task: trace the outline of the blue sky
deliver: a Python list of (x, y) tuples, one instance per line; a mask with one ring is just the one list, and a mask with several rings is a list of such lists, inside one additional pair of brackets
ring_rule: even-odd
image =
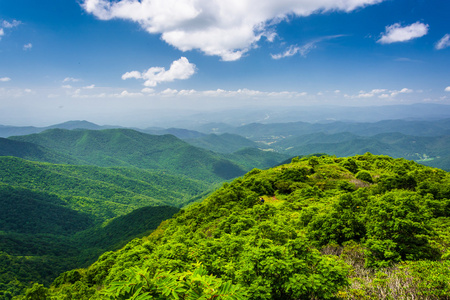
[(317, 105), (343, 105), (356, 106), (425, 103), (450, 104), (450, 1), (438, 0), (230, 0), (115, 0), (1, 0), (0, 5), (0, 124), (19, 125), (47, 125), (74, 119), (85, 119), (102, 124), (145, 126), (164, 112), (201, 111), (246, 107)]

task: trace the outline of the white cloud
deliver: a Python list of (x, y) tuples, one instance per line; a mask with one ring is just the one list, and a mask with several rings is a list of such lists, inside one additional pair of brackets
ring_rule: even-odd
[(3, 29), (10, 29), (17, 26), (21, 24), (21, 22), (16, 20), (11, 21), (13, 22), (9, 22), (5, 20), (1, 22), (0, 33), (0, 39), (1, 41), (1, 37), (5, 35), (5, 30)]
[(144, 88), (140, 91), (143, 93), (152, 94), (156, 91), (154, 89), (150, 88)]
[(435, 49), (440, 50), (441, 50), (450, 46), (450, 34), (446, 34), (436, 43), (435, 48)]
[(291, 45), (285, 52), (278, 54), (271, 54), (272, 59), (279, 59), (296, 55), (298, 52), (301, 56), (305, 57), (309, 52), (317, 47), (316, 45), (321, 42), (327, 40), (333, 39), (344, 36), (345, 35), (335, 35), (331, 36), (327, 36), (319, 38), (302, 46)]
[(235, 1), (213, 0), (121, 0), (117, 1), (101, 0), (84, 0), (81, 5), (87, 12), (102, 20), (121, 19), (130, 20), (137, 23), (148, 32), (152, 34), (161, 34), (161, 38), (169, 44), (183, 51), (198, 49), (207, 55), (219, 56), (226, 61), (238, 60), (264, 37), (269, 41), (273, 41), (276, 35), (274, 25), (290, 17), (308, 16), (315, 13), (338, 11), (350, 12), (358, 8), (379, 3), (385, 0), (322, 0), (318, 1), (302, 0), (243, 0)]
[(87, 86), (83, 87), (83, 89), (94, 89), (95, 87), (95, 85), (94, 84)]
[(21, 22), (16, 20), (11, 21), (13, 22), (9, 22), (5, 20), (2, 23), (2, 27), (5, 28), (12, 28), (17, 26), (21, 24)]
[(9, 77), (2, 77), (1, 79), (0, 77), (0, 82), (7, 82), (11, 80)]
[(70, 85), (62, 85), (61, 87), (65, 89), (72, 89), (72, 86)]
[(33, 47), (31, 43), (27, 43), (29, 44), (25, 44), (23, 47), (23, 50), (29, 50)]
[(159, 93), (161, 94), (159, 95), (164, 96), (174, 96), (178, 94), (178, 91), (176, 89), (172, 89), (168, 88), (163, 91)]
[(142, 79), (146, 80), (144, 85), (148, 87), (154, 87), (163, 82), (171, 82), (177, 79), (188, 79), (195, 73), (196, 69), (195, 64), (190, 63), (187, 58), (181, 57), (180, 59), (173, 62), (168, 70), (162, 67), (151, 67), (146, 71), (142, 73), (135, 71), (128, 72), (122, 75), (122, 79), (124, 80), (132, 78), (138, 79)]
[(80, 79), (79, 79), (71, 77), (67, 77), (62, 81), (65, 82), (78, 82), (82, 80)]
[(370, 98), (376, 96), (374, 95), (380, 94), (386, 91), (386, 89), (374, 89), (369, 92), (361, 91), (359, 93), (356, 97), (357, 98)]
[(430, 25), (417, 22), (408, 26), (402, 27), (400, 23), (396, 23), (385, 28), (385, 33), (383, 33), (381, 38), (376, 42), (383, 44), (388, 44), (396, 42), (404, 42), (408, 41), (412, 39), (421, 37), (427, 34), (429, 26)]
[(445, 88), (446, 93), (447, 92), (450, 92), (450, 86), (449, 86)]
[(404, 93), (402, 94), (407, 93), (412, 93), (413, 91), (412, 89), (404, 88), (398, 91), (396, 90), (393, 91), (389, 91), (392, 93), (390, 95), (393, 97), (399, 94)]

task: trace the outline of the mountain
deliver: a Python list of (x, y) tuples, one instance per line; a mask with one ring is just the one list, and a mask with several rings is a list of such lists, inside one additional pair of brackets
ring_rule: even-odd
[(86, 121), (69, 121), (63, 123), (49, 126), (45, 127), (21, 126), (10, 126), (0, 125), (0, 137), (6, 138), (7, 137), (14, 136), (27, 135), (42, 132), (49, 129), (55, 129), (55, 128), (72, 130), (70, 129), (85, 129), (96, 130), (113, 128), (117, 128), (120, 126), (100, 126), (90, 122)]
[(189, 139), (194, 139), (202, 137), (206, 135), (197, 131), (185, 129), (177, 128), (170, 128), (166, 129), (162, 128), (149, 128), (145, 129), (134, 129), (136, 130), (145, 133), (153, 135), (163, 135), (170, 134), (176, 136), (176, 137), (184, 140)]
[(369, 152), (378, 155), (383, 154), (398, 158), (402, 157), (407, 159), (411, 159), (427, 165), (439, 167), (450, 171), (450, 165), (446, 162), (445, 157), (449, 155), (447, 149), (450, 149), (450, 136), (412, 136), (399, 133), (385, 133), (372, 136), (360, 136), (350, 133), (340, 133), (334, 134), (316, 133), (306, 135), (287, 138), (273, 144), (270, 146), (282, 153), (286, 153), (292, 156), (301, 155), (307, 155), (311, 153), (326, 153), (332, 155), (343, 156), (347, 156)]
[(181, 176), (168, 175), (163, 172), (128, 168), (104, 168), (93, 166), (79, 166), (33, 162), (15, 157), (1, 156), (0, 161), (0, 238), (0, 298), (10, 299), (10, 296), (18, 293), (32, 281), (44, 282), (48, 284), (60, 273), (72, 268), (77, 268), (93, 261), (103, 252), (116, 249), (136, 237), (140, 237), (156, 228), (160, 222), (170, 217), (180, 209), (172, 206), (182, 206), (200, 197), (214, 186)]
[(182, 174), (192, 178), (214, 182), (220, 181), (241, 175), (245, 172), (234, 163), (219, 155), (190, 145), (171, 135), (165, 135), (159, 136), (146, 134), (128, 129), (90, 130), (72, 130), (52, 129), (41, 133), (25, 136), (10, 137), (11, 140), (30, 142), (53, 150), (75, 158), (84, 163), (103, 167), (114, 166), (136, 167), (143, 169), (155, 169), (164, 170), (176, 174)]
[(433, 136), (450, 135), (450, 119), (426, 121), (387, 120), (370, 123), (366, 122), (362, 123), (348, 122), (309, 123), (305, 122), (279, 123), (264, 124), (255, 123), (237, 127), (229, 132), (236, 133), (254, 141), (277, 142), (284, 139), (292, 137), (316, 133), (336, 134), (337, 133), (350, 133), (362, 136), (371, 136), (383, 133), (401, 133), (406, 135), (425, 136)]
[(57, 195), (66, 207), (88, 214), (98, 222), (102, 222), (106, 220), (132, 211), (137, 208), (151, 205), (156, 206), (162, 205), (183, 206), (185, 202), (211, 188), (208, 184), (187, 178), (155, 171), (123, 168), (104, 168), (93, 166), (60, 165), (47, 163), (33, 162), (13, 157), (0, 157), (0, 182), (13, 187), (19, 187), (35, 191), (40, 191)]
[(70, 156), (62, 154), (52, 150), (39, 145), (33, 143), (17, 141), (9, 139), (0, 138), (0, 156), (13, 156), (29, 160), (33, 160), (38, 161), (54, 163), (75, 164), (82, 164), (82, 162)]
[(193, 138), (184, 140), (194, 146), (205, 149), (210, 150), (214, 152), (221, 153), (231, 153), (235, 152), (244, 148), (257, 148), (258, 144), (237, 134), (230, 134), (226, 133), (219, 135), (213, 134), (205, 135), (201, 137), (193, 139)]
[(402, 159), (366, 154), (340, 158), (327, 156), (294, 159), (292, 163), (263, 171), (256, 169), (217, 190), (202, 202), (190, 206), (162, 224), (150, 236), (134, 240), (118, 251), (105, 253), (93, 264), (85, 269), (73, 270), (60, 275), (49, 288), (36, 284), (27, 291), (27, 298), (39, 294), (54, 298), (91, 299), (128, 299), (132, 297), (164, 299), (343, 299), (392, 297), (397, 299), (430, 297), (438, 299), (448, 296), (450, 269), (446, 242), (450, 236), (449, 188), (450, 174)]

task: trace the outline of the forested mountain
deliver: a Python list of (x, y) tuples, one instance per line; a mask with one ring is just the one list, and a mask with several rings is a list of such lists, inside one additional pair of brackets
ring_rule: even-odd
[(244, 148), (258, 148), (258, 144), (237, 134), (230, 134), (226, 133), (221, 135), (211, 134), (199, 138), (193, 139), (186, 139), (186, 141), (192, 145), (209, 150), (220, 153), (232, 153), (243, 149)]
[(205, 180), (211, 182), (232, 178), (243, 174), (244, 170), (234, 163), (217, 154), (190, 145), (171, 135), (163, 135), (159, 136), (146, 134), (128, 129), (115, 129), (95, 131), (89, 130), (69, 130), (53, 129), (37, 134), (25, 136), (10, 137), (10, 139), (34, 143), (75, 158), (87, 164), (105, 167), (114, 166), (135, 167), (143, 169), (157, 169), (169, 171), (173, 174), (182, 174), (197, 179)]
[(96, 124), (86, 121), (69, 121), (67, 122), (53, 125), (45, 127), (23, 126), (10, 126), (0, 125), (0, 137), (4, 137), (4, 138), (12, 136), (22, 135), (26, 135), (43, 132), (43, 131), (56, 128), (72, 130), (73, 129), (85, 129), (96, 130), (112, 128), (117, 128), (120, 126), (100, 126)]
[(33, 143), (17, 141), (9, 139), (0, 138), (0, 156), (13, 156), (25, 159), (46, 162), (54, 163), (75, 164), (82, 164), (82, 161), (68, 155), (63, 154), (44, 147)]
[(362, 136), (371, 136), (383, 133), (402, 133), (407, 135), (422, 136), (437, 136), (450, 134), (450, 119), (440, 119), (442, 120), (425, 121), (389, 120), (379, 121), (374, 123), (364, 122), (345, 122), (341, 121), (322, 123), (292, 122), (290, 123), (274, 123), (266, 124), (256, 123), (240, 126), (226, 132), (235, 133), (255, 141), (274, 141), (278, 139), (315, 133), (323, 133), (332, 134), (346, 132)]
[[(213, 185), (186, 177), (167, 174), (161, 171), (156, 171), (118, 167), (104, 168), (93, 166), (66, 165), (34, 162), (15, 157), (2, 156), (0, 163), (0, 299), (10, 299), (10, 296), (18, 293), (32, 281), (37, 280), (49, 283), (60, 273), (69, 269), (82, 266), (96, 258), (105, 251), (115, 249), (131, 239), (157, 227), (161, 221), (173, 215), (179, 209), (170, 206), (182, 206), (202, 196), (206, 191), (213, 189)], [(10, 141), (21, 145), (22, 142)]]
[(67, 207), (76, 210), (87, 213), (98, 222), (102, 222), (110, 218), (128, 213), (140, 207), (161, 205), (182, 206), (192, 198), (210, 188), (206, 183), (183, 177), (166, 174), (154, 171), (116, 167), (112, 168), (104, 168), (92, 166), (58, 165), (46, 163), (33, 162), (13, 157), (0, 157), (0, 173), (1, 183), (16, 187), (58, 195)]
[(256, 169), (244, 176), (226, 184), (202, 202), (190, 206), (159, 226), (149, 237), (134, 240), (118, 251), (106, 253), (87, 269), (75, 270), (63, 274), (54, 281), (50, 289), (37, 284), (27, 291), (26, 296), (41, 295), (71, 299), (127, 299), (138, 296), (142, 299), (212, 299), (368, 299), (391, 298), (444, 299), (450, 296), (448, 249), (450, 214), (450, 174), (444, 171), (423, 166), (407, 160), (369, 154), (345, 158), (327, 156), (293, 159), (292, 163), (264, 171)]

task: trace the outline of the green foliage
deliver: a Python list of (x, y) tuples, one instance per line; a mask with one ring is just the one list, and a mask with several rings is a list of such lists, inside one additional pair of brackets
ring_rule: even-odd
[[(23, 136), (11, 137), (12, 140), (31, 143), (48, 148), (62, 155), (71, 157), (76, 160), (76, 164), (81, 164), (105, 167), (133, 167), (143, 169), (163, 170), (174, 175), (184, 175), (194, 179), (210, 182), (217, 182), (244, 174), (245, 171), (222, 155), (192, 146), (172, 135), (151, 135), (128, 129), (88, 130), (74, 130), (52, 129), (38, 134)], [(38, 156), (35, 160), (39, 160)]]
[[(403, 160), (367, 154), (346, 158), (328, 156), (300, 159), (295, 162), (263, 171), (256, 169), (244, 176), (224, 185), (200, 203), (193, 204), (181, 211), (148, 236), (141, 239), (134, 239), (118, 251), (104, 253), (97, 261), (87, 268), (61, 275), (49, 289), (50, 297), (77, 299), (266, 299), (378, 299), (384, 293), (393, 299), (407, 293), (392, 286), (396, 279), (406, 287), (416, 287), (414, 297), (447, 297), (448, 287), (444, 277), (448, 274), (447, 250), (450, 245), (449, 218), (449, 201), (446, 197), (450, 174)], [(432, 282), (425, 285), (427, 276)]]
[(43, 300), (47, 299), (48, 295), (48, 289), (46, 288), (41, 284), (39, 284), (35, 283), (32, 287), (26, 290), (25, 295), (25, 300)]
[(238, 286), (234, 285), (230, 282), (224, 282), (220, 279), (207, 274), (206, 270), (201, 265), (193, 271), (181, 272), (175, 272), (158, 271), (151, 275), (148, 268), (142, 269), (134, 267), (124, 272), (124, 280), (115, 282), (111, 284), (110, 288), (103, 292), (105, 297), (111, 299), (184, 299), (188, 300), (211, 299), (236, 300), (241, 299), (246, 299), (246, 293)]
[(371, 183), (373, 183), (373, 181), (372, 177), (369, 172), (368, 172), (364, 170), (360, 170), (355, 176), (357, 179)]
[(439, 255), (429, 242), (430, 236), (433, 235), (432, 228), (428, 225), (433, 213), (424, 205), (425, 199), (415, 193), (404, 191), (402, 192), (389, 192), (381, 197), (377, 197), (370, 202), (367, 208), (367, 239), (366, 244), (370, 252), (368, 264), (376, 262), (382, 263), (386, 261), (398, 262), (402, 260), (436, 259)]

